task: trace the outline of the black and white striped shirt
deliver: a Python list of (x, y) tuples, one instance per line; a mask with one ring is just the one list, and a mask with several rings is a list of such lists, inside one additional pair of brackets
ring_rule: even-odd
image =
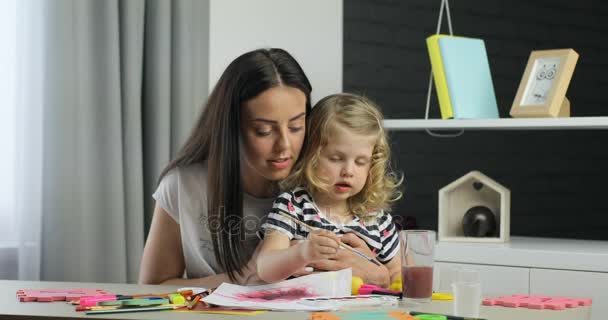
[(342, 225), (329, 221), (316, 205), (311, 196), (305, 189), (298, 187), (291, 191), (280, 194), (274, 202), (273, 207), (259, 233), (260, 239), (267, 230), (276, 230), (288, 236), (290, 240), (303, 240), (307, 238), (309, 232), (302, 226), (279, 214), (279, 209), (286, 213), (288, 212), (295, 218), (314, 228), (328, 230), (338, 234), (343, 234), (351, 232), (355, 234), (367, 243), (371, 251), (376, 254), (379, 261), (385, 263), (389, 262), (396, 254), (400, 247), (397, 230), (390, 214), (381, 211), (374, 213), (377, 218), (364, 220), (356, 217), (351, 221)]

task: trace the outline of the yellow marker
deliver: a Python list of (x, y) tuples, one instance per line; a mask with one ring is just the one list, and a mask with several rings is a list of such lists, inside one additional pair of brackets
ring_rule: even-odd
[(355, 276), (352, 277), (351, 288), (351, 294), (353, 295), (357, 295), (360, 288), (364, 283), (362, 279), (362, 278)]
[(177, 293), (172, 293), (174, 294), (169, 294), (169, 299), (172, 304), (183, 304), (187, 301), (186, 300), (181, 294)]
[(448, 293), (433, 293), (432, 296), (432, 300), (453, 300), (453, 295)]
[(391, 290), (398, 291), (402, 291), (402, 282), (401, 277), (399, 277), (390, 285), (389, 289)]

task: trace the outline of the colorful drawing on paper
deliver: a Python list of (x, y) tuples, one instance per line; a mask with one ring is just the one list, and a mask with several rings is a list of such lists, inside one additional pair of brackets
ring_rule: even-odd
[(257, 286), (242, 286), (226, 283), (222, 284), (210, 295), (201, 300), (206, 303), (217, 305), (224, 307), (253, 309), (260, 310), (295, 310), (310, 311), (327, 310), (318, 306), (302, 304), (300, 299), (322, 296), (334, 297), (350, 295), (352, 273), (351, 269), (345, 269), (334, 272), (326, 272), (309, 275), (272, 284)]
[(267, 290), (263, 290), (246, 293), (237, 294), (232, 297), (241, 301), (260, 302), (268, 302), (272, 301), (276, 302), (283, 301), (295, 301), (299, 300), (303, 298), (315, 297), (319, 295), (313, 293), (309, 288), (303, 287), (298, 288), (276, 288)]

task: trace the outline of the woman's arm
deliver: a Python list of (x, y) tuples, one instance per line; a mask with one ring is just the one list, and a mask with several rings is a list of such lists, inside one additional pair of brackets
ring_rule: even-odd
[(303, 242), (298, 243), (291, 246), (289, 238), (285, 235), (276, 231), (266, 233), (262, 242), (259, 254), (257, 258), (257, 273), (261, 280), (270, 283), (276, 282), (287, 278), (296, 270), (300, 269), (307, 264), (301, 252)]
[(140, 267), (139, 284), (160, 284), (173, 279), (181, 278), (185, 266), (180, 236), (180, 227), (169, 215), (164, 209), (156, 204), (149, 233), (144, 249)]
[(140, 267), (139, 284), (162, 284), (185, 285), (209, 287), (216, 287), (225, 282), (230, 282), (226, 274), (219, 274), (197, 279), (186, 279), (182, 278), (185, 267), (179, 224), (175, 222), (165, 210), (156, 205), (148, 237), (145, 246)]

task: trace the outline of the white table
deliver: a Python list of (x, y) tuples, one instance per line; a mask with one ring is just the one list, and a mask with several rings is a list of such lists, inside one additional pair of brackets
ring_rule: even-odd
[[(18, 289), (88, 288), (103, 289), (110, 293), (123, 294), (154, 293), (163, 293), (175, 291), (179, 286), (165, 286), (122, 284), (85, 283), (69, 282), (45, 282), (0, 280), (0, 319), (10, 318), (25, 319), (87, 318), (104, 319), (213, 319), (219, 320), (224, 319), (236, 320), (239, 316), (162, 311), (116, 314), (86, 315), (82, 312), (76, 312), (74, 306), (61, 302), (46, 303), (30, 302), (22, 303), (17, 300), (16, 293)], [(492, 307), (482, 306), (480, 317), (492, 320), (586, 320), (590, 318), (591, 307), (581, 307), (559, 311), (549, 310), (534, 310), (518, 308)], [(450, 314), (452, 309), (452, 301), (432, 301), (434, 302), (414, 306), (402, 304), (398, 307), (393, 307), (389, 310), (409, 311), (413, 310), (434, 313)], [(247, 319), (281, 319), (300, 320), (309, 319), (309, 312), (267, 312), (254, 316), (244, 318)]]

